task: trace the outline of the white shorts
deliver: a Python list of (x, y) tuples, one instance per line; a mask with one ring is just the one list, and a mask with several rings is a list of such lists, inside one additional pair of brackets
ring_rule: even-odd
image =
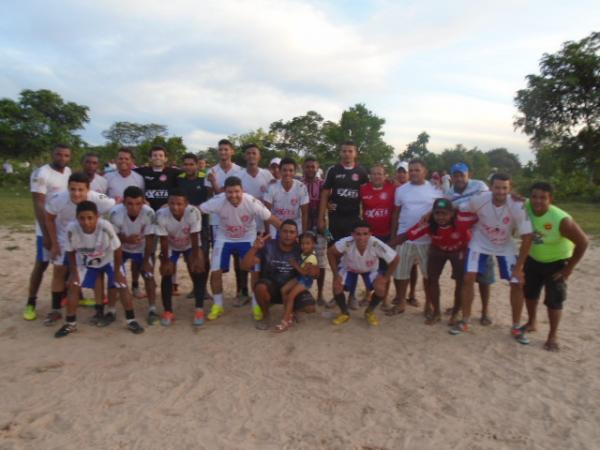
[[(466, 259), (466, 266), (465, 273), (476, 273), (484, 275), (489, 263), (489, 259), (493, 258), (494, 255), (485, 254), (468, 249)], [(511, 283), (519, 283), (518, 279), (512, 276), (512, 272), (517, 261), (517, 255), (512, 255), (506, 256), (496, 256), (500, 277), (502, 279), (508, 280)]]
[(409, 280), (413, 265), (418, 264), (422, 275), (425, 280), (427, 277), (427, 271), (428, 257), (430, 244), (416, 244), (412, 242), (406, 242), (396, 247), (396, 251), (400, 258), (400, 260), (395, 272), (394, 277), (397, 280)]
[(317, 243), (315, 249), (315, 251), (318, 263), (318, 267), (321, 269), (326, 269), (328, 264), (327, 255), (327, 241), (325, 237), (317, 233)]

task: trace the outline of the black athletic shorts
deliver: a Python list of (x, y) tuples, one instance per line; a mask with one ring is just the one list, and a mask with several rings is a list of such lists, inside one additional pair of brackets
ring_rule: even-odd
[[(329, 214), (329, 229), (334, 239), (334, 243), (342, 239), (351, 235), (355, 224), (359, 219), (359, 217), (353, 216), (342, 216), (334, 214)], [(329, 244), (332, 245), (333, 241)]]
[[(255, 285), (262, 284), (266, 285), (270, 294), (271, 298), (271, 304), (282, 304), (283, 300), (281, 294), (281, 290), (282, 286), (270, 279), (262, 278), (257, 281)], [(316, 303), (311, 293), (307, 289), (299, 294), (296, 298), (294, 302), (294, 310), (302, 310), (308, 306), (313, 305)]]
[(563, 279), (555, 280), (553, 275), (564, 268), (567, 264), (567, 260), (561, 260), (549, 263), (541, 263), (528, 256), (524, 266), (525, 283), (524, 288), (524, 295), (527, 300), (539, 300), (541, 294), (542, 288), (545, 288), (545, 299), (544, 303), (549, 309), (556, 310), (561, 310), (563, 307), (563, 303), (566, 299), (567, 287), (566, 283)]

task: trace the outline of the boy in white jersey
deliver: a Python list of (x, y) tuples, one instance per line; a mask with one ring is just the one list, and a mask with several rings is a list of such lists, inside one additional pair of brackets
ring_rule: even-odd
[[(510, 297), (513, 325), (511, 331), (520, 344), (529, 344), (525, 329), (519, 325), (524, 302), (522, 288), (524, 280), (523, 268), (533, 240), (532, 226), (522, 202), (515, 201), (510, 196), (511, 180), (508, 175), (497, 173), (491, 178), (491, 192), (487, 192), (471, 197), (468, 201), (460, 205), (460, 210), (477, 214), (478, 220), (473, 229), (473, 236), (470, 242), (466, 262), (462, 301), (463, 319), (450, 329), (450, 333), (455, 335), (469, 330), (469, 323), (474, 293), (474, 285), (478, 273), (485, 273), (488, 259), (495, 256), (499, 267), (500, 278), (510, 281)], [(517, 232), (522, 239), (519, 251), (512, 235)]]
[[(69, 223), (67, 227), (67, 237), (65, 248), (71, 269), (68, 280), (68, 298), (66, 322), (55, 334), (56, 338), (64, 337), (77, 330), (76, 314), (81, 288), (95, 288), (103, 275), (107, 275), (109, 292), (118, 292), (125, 311), (128, 330), (135, 334), (140, 334), (145, 330), (136, 322), (131, 297), (128, 292), (125, 278), (121, 270), (121, 244), (109, 221), (99, 218), (97, 205), (90, 201), (81, 201), (76, 208), (76, 220)], [(102, 301), (102, 295), (97, 301)]]
[[(296, 168), (296, 162), (291, 158), (286, 157), (280, 162), (281, 179), (271, 184), (268, 188), (267, 192), (264, 197), (264, 201), (266, 205), (279, 220), (283, 221), (289, 219), (294, 220), (298, 227), (299, 234), (308, 229), (309, 209), (309, 198), (307, 188), (301, 181), (294, 179)], [(276, 235), (273, 227), (270, 231), (272, 235)]]
[(61, 318), (60, 306), (65, 288), (65, 281), (68, 270), (68, 261), (66, 257), (65, 248), (67, 241), (67, 227), (70, 222), (76, 219), (76, 208), (79, 203), (88, 200), (96, 204), (99, 214), (105, 214), (115, 205), (115, 201), (102, 194), (94, 192), (89, 189), (89, 179), (84, 173), (73, 173), (68, 179), (68, 191), (55, 194), (49, 198), (46, 204), (46, 226), (51, 240), (50, 258), (53, 265), (52, 294), (52, 310), (47, 317), (44, 324), (50, 326)]
[(244, 193), (241, 185), (241, 181), (238, 177), (230, 176), (225, 182), (225, 192), (200, 205), (200, 210), (204, 213), (217, 214), (220, 222), (211, 260), (211, 285), (214, 301), (207, 319), (214, 320), (223, 315), (222, 273), (229, 271), (229, 261), (231, 256), (237, 255), (241, 260), (251, 247), (256, 237), (256, 219), (266, 221), (278, 228), (281, 223), (260, 201), (249, 195)]
[[(328, 249), (328, 258), (331, 270), (334, 276), (332, 289), (336, 303), (340, 309), (341, 313), (332, 323), (337, 326), (350, 321), (350, 315), (344, 291), (353, 292), (356, 286), (360, 274), (368, 290), (375, 290), (364, 314), (366, 319), (371, 326), (378, 326), (379, 322), (374, 312), (375, 309), (386, 296), (387, 286), (398, 264), (400, 258), (393, 249), (372, 235), (370, 225), (364, 221), (359, 221), (354, 224), (352, 235), (341, 239)], [(380, 257), (389, 265), (384, 272), (379, 270)]]
[(30, 276), (28, 301), (23, 314), (24, 320), (33, 320), (37, 319), (36, 306), (37, 295), (45, 272), (49, 263), (50, 238), (45, 223), (45, 205), (48, 198), (58, 192), (66, 191), (71, 170), (67, 166), (71, 158), (71, 151), (66, 145), (58, 145), (53, 149), (52, 162), (33, 171), (31, 175), (30, 188), (32, 195), (36, 224), (36, 259)]
[[(156, 309), (155, 301), (156, 295), (156, 285), (154, 279), (154, 263), (153, 259), (155, 244), (155, 213), (153, 209), (144, 203), (144, 192), (136, 186), (130, 186), (124, 190), (123, 203), (113, 207), (109, 215), (109, 219), (115, 230), (122, 244), (123, 254), (123, 265), (125, 266), (127, 260), (131, 260), (132, 269), (135, 268), (137, 273), (142, 273), (149, 305), (149, 311), (147, 321), (149, 325), (155, 324), (159, 319)], [(109, 311), (105, 316), (110, 317), (113, 311)]]
[(202, 223), (200, 211), (196, 207), (189, 205), (188, 200), (180, 189), (173, 189), (169, 192), (168, 207), (159, 209), (156, 216), (156, 235), (160, 237), (160, 244), (161, 252), (160, 256), (161, 290), (164, 311), (161, 320), (162, 326), (170, 326), (175, 317), (173, 313), (172, 300), (173, 283), (172, 278), (174, 267), (178, 260), (182, 254), (192, 278), (196, 310), (193, 323), (196, 327), (204, 324), (204, 313), (203, 309), (204, 293), (204, 284), (202, 278), (202, 274), (205, 270), (201, 248), (200, 234)]

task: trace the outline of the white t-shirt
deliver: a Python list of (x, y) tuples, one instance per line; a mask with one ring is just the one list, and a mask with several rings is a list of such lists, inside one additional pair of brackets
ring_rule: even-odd
[[(256, 176), (250, 175), (247, 170), (242, 170), (239, 175), (240, 180), (241, 178), (243, 191), (262, 201), (267, 191), (270, 184), (274, 179), (270, 171), (265, 169), (259, 168)], [(264, 222), (257, 219), (256, 224), (258, 233), (262, 233), (264, 230)]]
[[(49, 163), (34, 170), (31, 175), (30, 180), (30, 191), (33, 193), (38, 193), (46, 195), (46, 200), (47, 202), (50, 196), (56, 193), (66, 191), (68, 188), (68, 180), (72, 172), (68, 166), (64, 168), (63, 172), (59, 172), (53, 169)], [(41, 236), (42, 234), (40, 226), (36, 219), (36, 235)]]
[[(281, 179), (270, 185), (264, 197), (264, 201), (272, 206), (272, 211), (273, 215), (283, 221), (289, 219), (294, 220), (298, 227), (298, 233), (302, 233), (302, 221), (301, 206), (308, 205), (310, 200), (306, 186), (301, 181), (294, 179), (291, 187), (288, 192), (284, 188)], [(274, 235), (276, 230), (273, 226), (270, 232)]]
[(504, 256), (510, 256), (517, 254), (517, 248), (513, 235), (514, 231), (521, 235), (532, 233), (532, 225), (522, 202), (515, 201), (509, 196), (505, 204), (499, 207), (495, 206), (492, 202), (492, 192), (486, 192), (472, 197), (460, 205), (460, 210), (477, 214), (478, 219), (473, 228), (473, 236), (469, 245), (470, 250), (489, 255)]
[(462, 193), (457, 193), (454, 186), (446, 190), (445, 191), (444, 196), (452, 202), (456, 207), (467, 201), (472, 197), (481, 193), (489, 191), (488, 187), (483, 181), (470, 179), (467, 183), (467, 185)]
[[(58, 241), (61, 248), (65, 248), (67, 233), (67, 227), (70, 221), (76, 220), (76, 211), (77, 205), (70, 200), (70, 192), (58, 192), (49, 198), (46, 203), (46, 212), (56, 216), (55, 221)], [(100, 215), (108, 213), (115, 204), (115, 201), (105, 195), (92, 191), (88, 191), (87, 200), (95, 203), (98, 209)]]
[(95, 173), (93, 181), (92, 179), (90, 183), (90, 188), (91, 190), (102, 194), (106, 194), (107, 192), (107, 187), (108, 183), (105, 177), (102, 176), (98, 174), (96, 174)]
[(226, 241), (253, 242), (256, 238), (256, 220), (267, 221), (271, 216), (271, 212), (263, 205), (261, 201), (244, 192), (241, 203), (237, 207), (232, 205), (227, 199), (225, 193), (221, 193), (200, 205), (200, 210), (204, 213), (209, 213), (217, 215), (220, 221), (216, 239)]
[[(423, 216), (431, 211), (435, 199), (442, 197), (442, 191), (437, 189), (430, 183), (427, 180), (424, 184), (416, 185), (409, 182), (397, 188), (395, 192), (395, 205), (401, 208), (398, 221), (398, 229), (397, 234), (402, 234), (418, 223)], [(430, 244), (431, 238), (427, 235), (413, 241), (414, 244)]]
[[(127, 209), (122, 203), (113, 207), (109, 214), (109, 219), (117, 234), (120, 234), (128, 237), (134, 235), (139, 235), (144, 236), (155, 234), (155, 227), (156, 219), (154, 210), (147, 205), (143, 205), (139, 215), (132, 221), (127, 213)], [(143, 239), (138, 245), (122, 242), (123, 250), (132, 253), (143, 253), (145, 248), (145, 242)]]
[[(219, 188), (223, 188), (226, 179), (231, 176), (235, 176), (240, 177), (241, 173), (244, 170), (238, 165), (233, 162), (231, 168), (227, 172), (218, 164), (212, 167), (209, 171), (213, 173), (216, 179), (217, 184)], [(219, 217), (215, 214), (211, 214), (210, 219), (210, 225), (219, 225)]]
[(136, 172), (132, 171), (127, 177), (124, 177), (117, 171), (104, 174), (107, 181), (107, 195), (112, 198), (116, 199), (118, 201), (122, 200), (125, 189), (130, 186), (136, 186), (143, 190), (145, 186), (144, 181), (142, 176)]
[(361, 273), (372, 272), (378, 270), (379, 264), (379, 258), (384, 259), (388, 264), (392, 262), (396, 256), (396, 251), (372, 235), (368, 241), (367, 246), (363, 254), (358, 251), (353, 237), (349, 236), (341, 239), (334, 244), (336, 248), (342, 255), (341, 264), (347, 271)]
[[(177, 251), (184, 251), (191, 248), (191, 233), (200, 233), (202, 224), (200, 211), (194, 206), (188, 204), (180, 221), (175, 219), (168, 207), (159, 209), (156, 213), (156, 226), (155, 230), (157, 236), (168, 236), (169, 249)], [(198, 239), (198, 245), (201, 245), (200, 236)]]
[(85, 233), (76, 220), (70, 222), (67, 227), (67, 239), (65, 245), (65, 252), (73, 251), (77, 252), (78, 265), (93, 268), (100, 268), (110, 263), (114, 263), (114, 251), (120, 247), (121, 243), (110, 222), (100, 218), (94, 232), (89, 234)]

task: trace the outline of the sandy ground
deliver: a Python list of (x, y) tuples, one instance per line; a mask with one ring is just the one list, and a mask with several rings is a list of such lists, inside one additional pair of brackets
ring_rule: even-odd
[[(381, 318), (381, 327), (370, 330), (358, 312), (349, 324), (335, 329), (319, 311), (285, 334), (255, 331), (248, 308), (231, 308), (233, 279), (227, 278), (226, 315), (198, 330), (191, 329), (192, 301), (179, 296), (175, 304), (178, 321), (170, 329), (154, 326), (138, 337), (125, 331), (122, 311), (117, 322), (107, 329), (98, 329), (84, 323), (92, 310), (80, 310), (80, 332), (59, 341), (51, 337), (55, 330), (44, 327), (41, 320), (27, 323), (21, 317), (34, 247), (33, 233), (19, 233), (1, 228), (0, 269), (0, 449), (365, 449), (600, 449), (600, 341), (598, 334), (600, 249), (593, 247), (571, 279), (561, 336), (563, 350), (556, 355), (541, 349), (548, 328), (545, 313), (530, 346), (520, 346), (509, 335), (508, 289), (502, 282), (494, 285), (492, 301), (494, 324), (486, 329), (476, 325), (471, 335), (449, 336), (446, 325), (425, 326), (420, 311), (413, 307), (402, 316)], [(46, 276), (39, 303), (40, 317), (49, 310), (48, 280)], [(442, 303), (449, 306), (451, 285), (445, 273)], [(139, 317), (147, 312), (143, 301), (137, 301)], [(184, 292), (190, 287), (186, 278)]]

